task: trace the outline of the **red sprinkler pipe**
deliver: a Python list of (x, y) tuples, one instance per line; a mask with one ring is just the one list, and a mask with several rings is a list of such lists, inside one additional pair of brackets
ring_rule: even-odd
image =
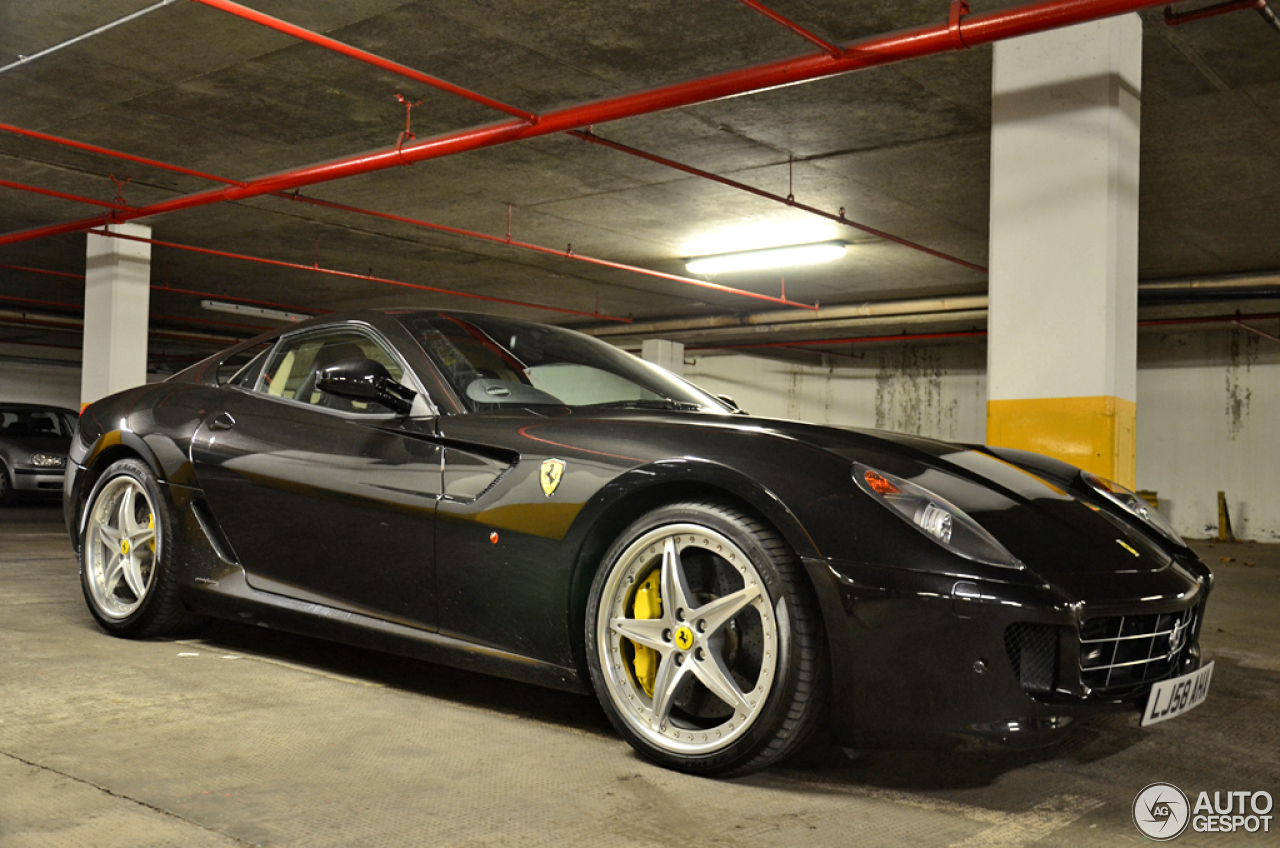
[(962, 266), (985, 274), (989, 271), (984, 267), (871, 227), (799, 202), (790, 196), (783, 196), (653, 154), (598, 136), (588, 129), (584, 131), (570, 131), (571, 136), (724, 185), (825, 218), (886, 240)]
[[(21, 318), (0, 316), (0, 324), (29, 326), (37, 326), (58, 331), (83, 334), (83, 320), (78, 318), (70, 318), (63, 320), (44, 319), (27, 313), (27, 317)], [(241, 337), (231, 336), (207, 336), (185, 331), (148, 330), (148, 337), (157, 338), (187, 343), (203, 343), (226, 347), (242, 341)], [(8, 342), (14, 344), (40, 344), (32, 342)]]
[[(233, 301), (258, 306), (294, 311), (311, 314), (328, 314), (333, 310), (322, 310), (236, 296), (223, 293), (205, 292), (152, 283), (151, 288), (156, 291)], [(3, 269), (84, 280), (85, 275), (23, 266), (0, 264), (0, 269)]]
[(83, 280), (85, 275), (23, 266), (0, 264), (0, 269), (33, 273), (54, 276), (64, 277)]
[(138, 208), (129, 212), (114, 212), (110, 219), (93, 218), (0, 235), (0, 245), (80, 231), (114, 221), (122, 221), (230, 201), (235, 201), (438, 158), (718, 99), (974, 46), (1158, 6), (1153, 0), (1048, 0), (984, 14), (960, 15), (954, 24), (946, 22), (864, 39), (846, 46), (838, 59), (825, 52), (765, 63), (644, 91), (611, 97), (546, 113), (536, 122), (512, 120), (452, 132), (405, 146), (394, 146), (252, 180), (243, 185), (205, 191)]
[(0, 186), (27, 192), (39, 194), (112, 209), (126, 211), (132, 209), (130, 206), (52, 190), (6, 180), (0, 179)]
[[(634, 266), (613, 263), (563, 251), (545, 248), (509, 239), (501, 239), (483, 234), (341, 204), (336, 204), (305, 197), (296, 193), (276, 192), (275, 196), (386, 219), (398, 221), (460, 235), (493, 241), (595, 264), (606, 265), (620, 269), (741, 295), (791, 305), (802, 306), (784, 298), (780, 299), (689, 278), (666, 274)], [(76, 147), (84, 147), (85, 145), (45, 134), (36, 134), (46, 141)], [(138, 158), (104, 148), (95, 148), (95, 152), (119, 158), (132, 159)], [(186, 171), (154, 160), (146, 160), (147, 164), (172, 170)], [(243, 184), (204, 174), (208, 178), (234, 185)], [(20, 128), (8, 128), (25, 134)], [(9, 127), (0, 124), (0, 129)]]
[(538, 118), (534, 114), (505, 104), (404, 65), (303, 28), (228, 0), (194, 0), (199, 3), (358, 60), (390, 72), (503, 112), (529, 122), (535, 122)]
[[(598, 265), (607, 265), (615, 268), (632, 272), (689, 284), (706, 288), (713, 288), (723, 292), (766, 300), (789, 306), (805, 306), (782, 298), (772, 297), (725, 286), (719, 286), (715, 283), (710, 283), (685, 277), (678, 277), (674, 274), (665, 274), (633, 265), (624, 265), (620, 263), (610, 263), (606, 260), (600, 259), (592, 259), (588, 256), (541, 247), (524, 242), (513, 241), (509, 238), (499, 238), (452, 227), (446, 227), (442, 224), (435, 224), (410, 218), (402, 218), (402, 216), (376, 212), (368, 209), (361, 209), (356, 206), (350, 206), (304, 197), (295, 192), (275, 192), (275, 196), (286, 197), (290, 200), (296, 200), (319, 206), (327, 206), (331, 209), (340, 209), (363, 215), (369, 215), (415, 225), (449, 233), (503, 243), (528, 250), (533, 250), (577, 260)], [(75, 147), (93, 146), (66, 140), (57, 136), (50, 136), (43, 133), (36, 133), (42, 140)], [(106, 155), (124, 159), (137, 159), (136, 156), (130, 156), (121, 152), (106, 149), (106, 147), (96, 147), (95, 152)], [(146, 160), (146, 164), (154, 165), (158, 168), (166, 168), (186, 173), (186, 169), (178, 168), (153, 160)], [(205, 174), (207, 178), (237, 186), (244, 183), (238, 183), (209, 174)], [(27, 131), (16, 127), (8, 127), (8, 124), (0, 124), (0, 128), (7, 128), (11, 131), (18, 131), (20, 135), (27, 135)], [(612, 143), (601, 140), (600, 143)], [(808, 309), (818, 309), (814, 306)]]
[(766, 6), (758, 0), (739, 0), (745, 5), (753, 9), (796, 34), (809, 41), (834, 57), (839, 57), (843, 51), (835, 45), (827, 41)]
[(377, 277), (370, 274), (360, 274), (321, 267), (317, 265), (307, 265), (271, 259), (135, 236), (104, 230), (89, 230), (94, 234), (102, 236), (139, 242), (198, 253), (323, 274), (373, 282), (453, 296), (593, 318), (630, 324), (630, 319), (613, 317), (594, 313), (465, 292)]
[[(236, 329), (251, 330), (257, 333), (266, 332), (272, 328), (184, 316), (156, 313), (150, 313), (150, 317), (166, 320), (192, 323), (204, 326), (211, 326), (228, 327)], [(0, 295), (0, 301), (5, 301), (46, 306), (83, 311), (84, 305), (64, 302), (4, 295)]]
[(149, 166), (202, 179), (229, 185), (243, 186), (242, 182), (228, 179), (134, 155), (82, 142), (72, 140), (0, 122), (0, 131), (35, 139)]
[(411, 218), (308, 197), (295, 193), (276, 195), (301, 202), (332, 209), (362, 214), (460, 236), (483, 240), (609, 268), (631, 272), (730, 294), (816, 311), (818, 307), (789, 300), (700, 280), (591, 257), (566, 250), (553, 249), (505, 237), (500, 237)]

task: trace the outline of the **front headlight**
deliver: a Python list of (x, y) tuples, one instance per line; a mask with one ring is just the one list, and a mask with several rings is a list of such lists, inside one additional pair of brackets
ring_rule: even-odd
[(994, 537), (963, 511), (939, 496), (911, 482), (860, 464), (855, 464), (853, 468), (854, 481), (866, 492), (941, 546), (965, 558), (992, 565), (1010, 568), (1023, 568), (1022, 563), (1002, 546)]
[(36, 453), (31, 458), (31, 462), (33, 466), (44, 468), (60, 468), (65, 466), (67, 457), (42, 453)]
[(1165, 518), (1150, 504), (1134, 492), (1115, 482), (1086, 471), (1081, 471), (1081, 478), (1089, 487), (1179, 546), (1186, 547), (1185, 543)]

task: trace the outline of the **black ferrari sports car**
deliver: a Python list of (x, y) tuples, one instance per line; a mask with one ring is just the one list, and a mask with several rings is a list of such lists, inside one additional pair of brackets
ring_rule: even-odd
[(1213, 664), (1202, 667), (1198, 639), (1213, 575), (1153, 508), (1120, 486), (1043, 456), (896, 434), (754, 418), (674, 375), (585, 335), (564, 329), (475, 314), (392, 310), (324, 316), (245, 342), (159, 383), (119, 393), (85, 409), (71, 452), (63, 499), (89, 608), (106, 632), (132, 638), (174, 632), (202, 616), (221, 616), (595, 695), (621, 735), (648, 759), (689, 772), (726, 775), (764, 767), (796, 749), (822, 717), (843, 747), (1050, 743), (1081, 718), (1105, 711), (1140, 711), (1144, 725), (1172, 717), (1203, 701)]

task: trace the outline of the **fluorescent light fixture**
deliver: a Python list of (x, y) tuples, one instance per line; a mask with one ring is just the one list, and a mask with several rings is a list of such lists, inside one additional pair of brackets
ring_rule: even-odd
[(782, 268), (817, 264), (837, 260), (846, 253), (847, 242), (834, 240), (815, 243), (790, 245), (761, 249), (694, 257), (687, 260), (686, 267), (690, 273), (708, 274), (774, 268)]
[(206, 310), (278, 321), (289, 322), (298, 322), (314, 317), (309, 315), (249, 305), (210, 300), (201, 300), (201, 306)]

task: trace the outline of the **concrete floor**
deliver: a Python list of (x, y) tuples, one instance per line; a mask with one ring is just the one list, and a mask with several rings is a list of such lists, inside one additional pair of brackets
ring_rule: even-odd
[[(592, 700), (316, 641), (216, 622), (186, 641), (127, 642), (102, 634), (86, 611), (56, 507), (0, 509), (0, 846), (297, 846), (682, 845), (1111, 845), (1143, 842), (1130, 819), (1132, 799), (1147, 783), (1170, 781), (1187, 792), (1265, 789), (1280, 800), (1280, 545), (1196, 545), (1219, 572), (1203, 645), (1217, 664), (1210, 698), (1193, 713), (1143, 732), (1119, 717), (1081, 728), (1072, 740), (1046, 753), (959, 755), (881, 752), (852, 763), (820, 743), (783, 768), (729, 782), (691, 778), (649, 766), (616, 737)], [(1265, 836), (1183, 833), (1179, 845), (1276, 845), (1275, 831)]]

